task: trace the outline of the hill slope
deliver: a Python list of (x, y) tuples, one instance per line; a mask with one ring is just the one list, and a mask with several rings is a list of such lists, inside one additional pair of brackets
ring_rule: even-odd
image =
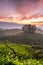
[(9, 41), (13, 43), (14, 43), (14, 42), (18, 44), (19, 43), (21, 43), (24, 44), (22, 43), (27, 44), (32, 44), (30, 45), (37, 44), (41, 44), (42, 46), (43, 42), (43, 34), (35, 33), (24, 33), (22, 30), (19, 34), (8, 36), (0, 37), (0, 41), (10, 40)]
[(1, 29), (0, 32), (0, 37), (10, 36), (15, 35), (16, 35), (22, 32), (22, 30), (20, 29)]

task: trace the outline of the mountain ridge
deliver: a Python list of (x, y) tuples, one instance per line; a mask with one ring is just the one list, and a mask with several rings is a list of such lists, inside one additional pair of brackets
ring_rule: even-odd
[(11, 22), (0, 22), (0, 29), (10, 29), (21, 28), (22, 26), (22, 24), (19, 24)]

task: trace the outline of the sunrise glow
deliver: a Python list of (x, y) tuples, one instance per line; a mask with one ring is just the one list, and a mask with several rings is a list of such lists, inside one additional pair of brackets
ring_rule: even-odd
[(43, 25), (43, 0), (0, 0), (0, 22), (11, 22), (21, 24), (26, 24), (39, 25)]

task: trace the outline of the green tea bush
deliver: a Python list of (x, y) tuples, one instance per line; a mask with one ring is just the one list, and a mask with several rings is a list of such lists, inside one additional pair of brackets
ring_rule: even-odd
[[(28, 45), (20, 45), (12, 44), (8, 44), (8, 46), (9, 46), (8, 48), (5, 44), (1, 44), (0, 42), (0, 65), (43, 65), (43, 60), (40, 60), (32, 59), (33, 52), (32, 54), (33, 50), (32, 47)], [(16, 56), (14, 58), (15, 53), (14, 55), (13, 51), (9, 48), (10, 47), (13, 48), (16, 53)], [(36, 52), (35, 51), (35, 53), (36, 53)], [(33, 57), (34, 57), (34, 56), (33, 55)]]

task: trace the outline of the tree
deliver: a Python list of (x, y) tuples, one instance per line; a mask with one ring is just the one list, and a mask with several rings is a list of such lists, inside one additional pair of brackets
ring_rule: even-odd
[(23, 25), (22, 30), (26, 32), (34, 33), (36, 30), (37, 29), (35, 25)]

